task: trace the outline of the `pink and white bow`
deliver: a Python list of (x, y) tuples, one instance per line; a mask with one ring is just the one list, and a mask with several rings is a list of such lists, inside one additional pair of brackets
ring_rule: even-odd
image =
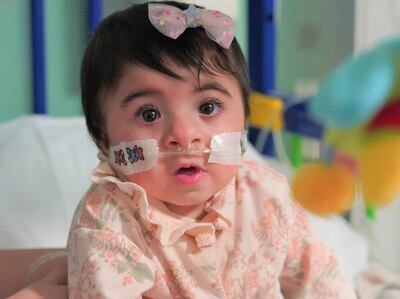
[(163, 34), (171, 38), (176, 39), (189, 27), (195, 27), (202, 26), (205, 30), (207, 34), (211, 39), (224, 48), (228, 49), (234, 37), (234, 24), (231, 18), (227, 15), (219, 11), (214, 10), (200, 9), (190, 4), (189, 9), (183, 10), (171, 5), (150, 3), (152, 4), (148, 4), (148, 12), (149, 20), (155, 28)]

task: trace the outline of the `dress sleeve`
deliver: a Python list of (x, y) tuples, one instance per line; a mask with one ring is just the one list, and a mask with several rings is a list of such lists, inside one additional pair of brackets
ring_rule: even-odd
[(339, 270), (337, 261), (335, 255), (312, 227), (303, 209), (291, 200), (290, 204), (293, 214), (293, 220), (289, 227), (288, 251), (283, 270), (280, 277), (281, 291), (285, 298), (292, 298), (331, 299), (335, 298), (342, 299), (355, 299), (356, 297), (349, 283), (344, 280)]
[(110, 299), (131, 298), (142, 298), (143, 293), (151, 288), (154, 284), (156, 268), (152, 260), (145, 256), (138, 246), (124, 235), (108, 230), (97, 229), (82, 227), (74, 228), (70, 233), (68, 248), (68, 273), (69, 295), (69, 299), (94, 298), (106, 298)]

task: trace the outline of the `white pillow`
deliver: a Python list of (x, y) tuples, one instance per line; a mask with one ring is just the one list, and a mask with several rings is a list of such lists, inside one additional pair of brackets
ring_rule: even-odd
[(79, 200), (90, 183), (89, 178), (89, 172), (97, 165), (96, 148), (88, 136), (83, 117), (63, 118), (57, 118), (42, 116), (24, 116), (0, 125), (0, 188), (1, 192), (0, 205), (0, 249), (58, 247), (65, 246), (68, 231), (72, 215)]

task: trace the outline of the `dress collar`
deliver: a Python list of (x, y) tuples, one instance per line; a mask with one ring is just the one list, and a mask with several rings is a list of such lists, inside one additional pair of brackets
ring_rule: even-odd
[(99, 185), (109, 183), (113, 183), (123, 192), (133, 199), (137, 205), (139, 214), (146, 225), (163, 246), (171, 246), (175, 244), (181, 236), (185, 234), (194, 238), (198, 247), (205, 247), (213, 245), (216, 241), (216, 232), (225, 230), (231, 226), (231, 221), (228, 219), (233, 219), (234, 215), (235, 199), (235, 178), (222, 190), (218, 192), (206, 202), (205, 209), (206, 214), (202, 219), (198, 220), (188, 217), (178, 215), (169, 210), (166, 205), (162, 201), (148, 197), (144, 189), (135, 183), (122, 181), (116, 174), (108, 162), (101, 158), (100, 163), (92, 173), (91, 178), (94, 183)]

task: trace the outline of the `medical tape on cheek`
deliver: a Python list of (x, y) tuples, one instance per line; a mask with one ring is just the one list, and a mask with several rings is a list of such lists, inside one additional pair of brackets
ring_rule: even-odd
[(130, 142), (121, 142), (120, 144), (110, 147), (109, 161), (114, 168), (121, 173), (125, 175), (131, 175), (137, 173), (144, 172), (152, 168), (156, 164), (157, 160), (158, 152), (157, 141), (154, 139), (144, 139)]
[(213, 163), (225, 165), (240, 165), (242, 160), (242, 155), (246, 148), (246, 134), (242, 132), (228, 132), (214, 135), (212, 139), (210, 144), (211, 152), (208, 161), (209, 163)]

